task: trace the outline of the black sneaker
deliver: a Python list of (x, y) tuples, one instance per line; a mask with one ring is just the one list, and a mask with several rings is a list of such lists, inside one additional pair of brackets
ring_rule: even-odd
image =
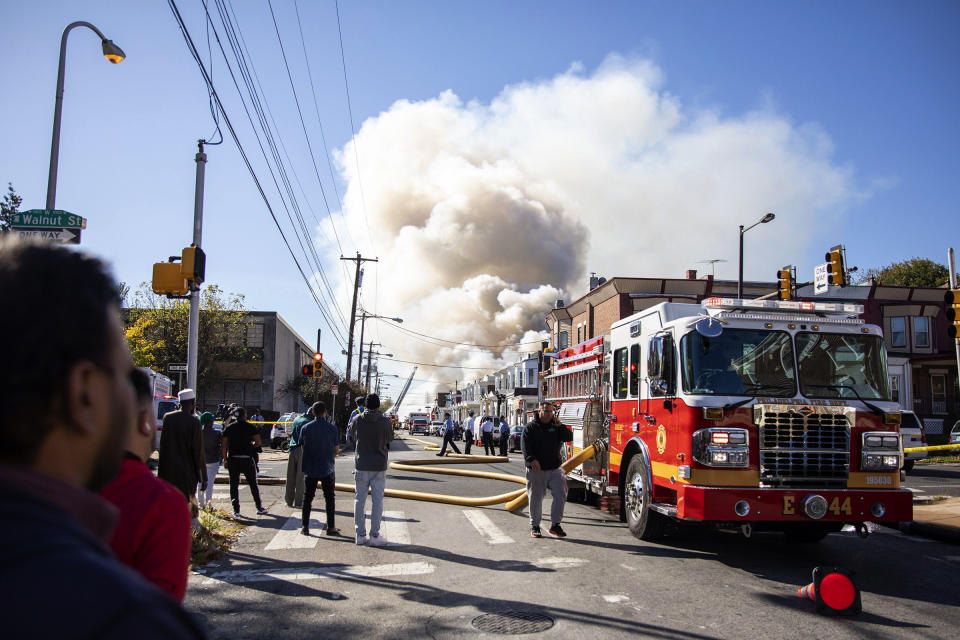
[(308, 527), (302, 527), (300, 531), (300, 534), (305, 536), (309, 536), (310, 535), (310, 531)]
[(564, 532), (560, 524), (553, 524), (548, 532), (551, 536), (559, 538), (563, 538), (567, 536), (566, 532)]
[(336, 528), (327, 528), (325, 534), (328, 536), (339, 536), (342, 534), (341, 533), (340, 529)]
[(542, 536), (541, 530), (539, 526), (533, 526), (535, 527), (531, 527), (530, 536), (533, 538), (541, 538)]

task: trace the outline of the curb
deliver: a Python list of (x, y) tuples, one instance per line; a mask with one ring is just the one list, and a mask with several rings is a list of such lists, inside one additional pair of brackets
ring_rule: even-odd
[(960, 544), (960, 528), (919, 521), (900, 524), (900, 531), (906, 534), (919, 536), (953, 544)]

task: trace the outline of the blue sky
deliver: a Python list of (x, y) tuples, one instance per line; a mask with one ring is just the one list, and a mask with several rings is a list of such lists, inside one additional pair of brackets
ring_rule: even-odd
[[(960, 133), (957, 121), (960, 5), (955, 2), (601, 2), (344, 2), (339, 6), (355, 125), (382, 123), (397, 101), (430, 101), (449, 90), (461, 99), (460, 115), (502, 97), (506, 86), (545, 86), (578, 63), (576, 74), (590, 79), (611, 55), (655, 66), (657, 95), (679, 104), (689, 131), (699, 115), (738, 122), (759, 111), (797, 133), (783, 147), (814, 145), (817, 166), (843, 185), (807, 222), (797, 210), (747, 235), (747, 279), (771, 279), (782, 255), (809, 274), (829, 245), (845, 243), (850, 263), (864, 269), (919, 255), (944, 262), (947, 246), (956, 242)], [(213, 132), (205, 88), (166, 2), (47, 1), (6, 3), (0, 9), (0, 69), (6, 85), (0, 116), (5, 153), (0, 156), (0, 182), (12, 182), (29, 209), (43, 207), (60, 32), (71, 20), (90, 20), (125, 50), (128, 60), (114, 67), (103, 60), (94, 34), (74, 29), (69, 42), (57, 206), (88, 218), (82, 247), (110, 259), (119, 279), (133, 283), (149, 279), (151, 266), (190, 242), (195, 142)], [(324, 324), (229, 137), (223, 145), (208, 148), (204, 246), (208, 254), (208, 280), (246, 295), (249, 308), (277, 310), (309, 341), (323, 325), (328, 362), (341, 348)], [(296, 173), (321, 224), (328, 223), (266, 3), (235, 0), (232, 5)], [(330, 151), (343, 150), (351, 136), (333, 1), (298, 2), (325, 136)], [(322, 150), (292, 0), (272, 0), (326, 194), (336, 216), (339, 207)], [(729, 232), (716, 237), (716, 247), (698, 245), (682, 258), (689, 268), (705, 268), (696, 261), (721, 256), (717, 277), (735, 278), (736, 224), (749, 224), (764, 214), (763, 202), (739, 216), (710, 212), (710, 203), (697, 203), (705, 218), (721, 216)], [(278, 212), (279, 200), (214, 41), (214, 81)], [(410, 328), (430, 335), (469, 336), (439, 332), (443, 307), (424, 312), (396, 299), (401, 308), (381, 308), (388, 296), (375, 294), (390, 274), (370, 268), (364, 285), (365, 305), (384, 314), (404, 314)], [(381, 239), (363, 235), (372, 219), (376, 237), (386, 214), (357, 209), (344, 215), (343, 252), (371, 254), (392, 254)], [(365, 199), (376, 202), (380, 173), (368, 167), (382, 154), (373, 126), (358, 148)], [(180, 9), (206, 60), (206, 37), (200, 0), (178, 0)], [(346, 287), (338, 250), (318, 238), (321, 256), (337, 297)], [(395, 334), (373, 330), (397, 356), (426, 357)], [(614, 264), (620, 275), (681, 275), (679, 262), (667, 271)], [(339, 198), (357, 192), (348, 171), (334, 164)], [(567, 282), (548, 282), (574, 298), (582, 294)], [(817, 192), (819, 169), (806, 176), (809, 194)], [(682, 233), (671, 236), (675, 253), (683, 251)], [(383, 364), (386, 371), (405, 373), (405, 365)], [(475, 369), (437, 377), (465, 379)], [(581, 266), (606, 263), (592, 253)], [(343, 157), (346, 169), (356, 161), (348, 151)]]

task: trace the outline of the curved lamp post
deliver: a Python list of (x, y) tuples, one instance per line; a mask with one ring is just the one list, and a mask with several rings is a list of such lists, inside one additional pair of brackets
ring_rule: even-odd
[(70, 24), (64, 29), (61, 39), (54, 118), (46, 202), (46, 209), (50, 210), (55, 208), (55, 202), (59, 149), (60, 128), (64, 87), (64, 80), (66, 49), (68, 34), (74, 27), (83, 26), (89, 28), (101, 38), (103, 54), (108, 61), (114, 64), (122, 62), (125, 58), (124, 52), (111, 40), (107, 39), (97, 27), (85, 21), (78, 21)]
[[(396, 323), (402, 323), (403, 319), (396, 317), (390, 317), (366, 313), (365, 311), (361, 311), (361, 318), (360, 350), (359, 352), (357, 366), (357, 381), (360, 382), (361, 378), (361, 373), (363, 354), (363, 340), (365, 329), (365, 323), (366, 319), (383, 319), (390, 320)], [(347, 378), (349, 379), (350, 372), (347, 370)]]
[(767, 223), (775, 219), (775, 214), (771, 213), (767, 213), (757, 222), (745, 228), (742, 224), (739, 227), (739, 264), (738, 287), (738, 298), (743, 298), (743, 237), (745, 232), (762, 223)]

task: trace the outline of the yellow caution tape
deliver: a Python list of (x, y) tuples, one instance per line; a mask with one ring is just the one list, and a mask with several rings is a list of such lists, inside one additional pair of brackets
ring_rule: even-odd
[(904, 448), (903, 451), (907, 453), (909, 452), (932, 451), (946, 450), (953, 449), (960, 449), (960, 443), (955, 444), (941, 445), (934, 446), (914, 447)]

